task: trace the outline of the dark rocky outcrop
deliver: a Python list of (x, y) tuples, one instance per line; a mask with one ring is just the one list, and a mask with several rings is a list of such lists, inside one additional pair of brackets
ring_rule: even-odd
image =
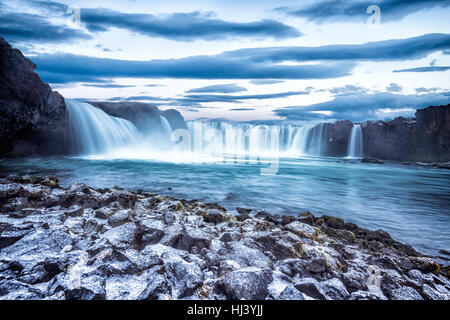
[[(432, 106), (422, 109), (416, 110), (416, 118), (407, 118), (399, 117), (389, 121), (368, 121), (361, 123), (364, 149), (364, 157), (369, 158), (385, 160), (416, 162), (431, 162), (444, 163), (450, 161), (450, 105)], [(352, 125), (351, 121), (338, 121), (334, 123), (325, 123), (323, 126), (323, 134), (322, 138), (324, 155), (329, 156), (346, 156), (348, 142)]]
[(123, 102), (113, 102), (91, 101), (87, 101), (91, 104), (101, 109), (110, 115), (131, 121), (140, 131), (147, 131), (151, 128), (157, 127), (161, 125), (161, 116), (165, 117), (173, 130), (180, 128), (186, 128), (186, 124), (183, 117), (177, 110), (171, 109), (164, 111), (159, 110), (157, 106), (147, 103), (133, 102), (129, 101)]
[(416, 124), (412, 134), (414, 143), (411, 147), (409, 155), (409, 160), (413, 161), (438, 162), (450, 162), (450, 105), (438, 106), (416, 110)]
[(20, 51), (11, 47), (4, 39), (0, 37), (0, 157), (9, 157), (50, 154), (65, 154), (65, 132), (66, 110), (64, 98), (44, 83), (34, 71), (36, 67), (31, 61), (24, 57)]
[(320, 299), (334, 300), (353, 299), (450, 300), (449, 268), (395, 240), (382, 230), (372, 231), (332, 216), (316, 217), (309, 213), (282, 219), (266, 212), (250, 213), (242, 221), (218, 205), (177, 199), (143, 192), (135, 193), (118, 188), (97, 190), (79, 182), (65, 189), (60, 187), (57, 178), (24, 176), (0, 180), (0, 300), (13, 299), (74, 299), (78, 300), (117, 299)]
[(353, 126), (353, 122), (346, 120), (342, 121), (338, 121), (334, 123), (325, 123), (323, 126), (323, 135), (322, 139), (323, 145), (323, 150), (327, 156), (332, 156), (339, 157), (346, 156), (348, 142), (351, 130)]

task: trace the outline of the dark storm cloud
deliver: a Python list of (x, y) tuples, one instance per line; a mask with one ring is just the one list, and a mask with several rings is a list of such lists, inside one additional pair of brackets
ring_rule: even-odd
[[(346, 119), (356, 121), (363, 121), (369, 119), (375, 119), (384, 118), (376, 110), (389, 108), (393, 111), (409, 108), (414, 109), (426, 107), (432, 105), (440, 105), (450, 103), (450, 97), (448, 93), (415, 95), (404, 95), (388, 93), (378, 93), (376, 94), (357, 94), (336, 96), (333, 100), (327, 102), (315, 104), (307, 106), (299, 106), (277, 109), (274, 112), (279, 116), (283, 116), (290, 120), (333, 119)], [(325, 111), (330, 111), (334, 113), (330, 115), (319, 114), (313, 112), (322, 112)]]
[(318, 1), (308, 6), (297, 8), (282, 7), (275, 10), (281, 11), (293, 16), (301, 17), (314, 22), (321, 23), (328, 21), (347, 21), (350, 19), (365, 21), (369, 15), (367, 12), (367, 8), (372, 5), (378, 5), (380, 8), (382, 21), (392, 21), (399, 20), (415, 12), (438, 7), (445, 8), (450, 6), (450, 0), (380, 0), (376, 1), (368, 0), (351, 1), (345, 0), (330, 0), (326, 1)]
[(450, 66), (429, 66), (425, 67), (421, 67), (406, 69), (392, 71), (396, 73), (413, 72), (419, 73), (424, 72), (441, 72), (445, 71), (450, 70)]
[(235, 93), (240, 92), (247, 91), (247, 89), (243, 87), (239, 86), (235, 84), (219, 84), (217, 85), (212, 85), (199, 88), (196, 88), (188, 90), (187, 93)]

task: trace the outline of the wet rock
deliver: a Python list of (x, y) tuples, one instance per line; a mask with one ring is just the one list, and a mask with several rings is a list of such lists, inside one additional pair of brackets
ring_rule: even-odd
[(239, 214), (244, 214), (249, 215), (252, 211), (252, 209), (249, 209), (237, 207), (236, 210)]
[(363, 158), (362, 160), (361, 158), (361, 163), (378, 164), (384, 164), (384, 161), (378, 159), (372, 158)]
[(225, 292), (230, 299), (244, 300), (263, 300), (267, 293), (268, 284), (272, 281), (272, 271), (268, 269), (265, 270), (253, 267), (250, 267), (237, 270), (229, 273), (223, 278), (222, 283)]

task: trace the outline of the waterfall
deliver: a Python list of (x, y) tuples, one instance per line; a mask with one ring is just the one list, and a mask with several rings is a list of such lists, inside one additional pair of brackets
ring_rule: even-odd
[(119, 118), (110, 116), (103, 111), (87, 103), (79, 102), (75, 100), (65, 99), (69, 118), (69, 138), (72, 144), (72, 149), (77, 153), (90, 155), (93, 154), (100, 154), (128, 145), (135, 143), (139, 135), (135, 126), (129, 121)]
[(347, 156), (350, 158), (362, 158), (363, 156), (363, 144), (362, 133), (362, 129), (360, 125), (354, 125), (351, 130), (347, 150)]
[[(297, 126), (291, 125), (257, 125), (246, 123), (214, 122), (196, 121), (188, 121), (188, 127), (193, 140), (197, 140), (196, 146), (202, 146), (203, 153), (210, 155), (245, 156), (261, 156), (265, 157), (282, 156), (300, 156), (311, 155), (318, 156), (322, 155), (323, 124), (313, 125), (310, 124)], [(215, 145), (221, 145), (222, 147), (215, 148), (207, 147), (212, 144)], [(200, 152), (200, 148), (196, 148), (195, 153)], [(208, 140), (201, 137), (208, 136)]]
[[(173, 131), (168, 120), (164, 117), (148, 119), (148, 125), (137, 128), (134, 124), (127, 120), (111, 116), (100, 109), (86, 103), (66, 99), (69, 121), (69, 138), (73, 151), (80, 155), (93, 156), (93, 158), (147, 159), (162, 160), (166, 161), (192, 158), (199, 159), (250, 159), (278, 157), (293, 157), (309, 155), (322, 156), (322, 146), (323, 124), (290, 125), (239, 123), (235, 122), (187, 121), (187, 131), (180, 130)], [(189, 140), (187, 144), (180, 146), (185, 140)], [(178, 135), (182, 131), (182, 140)]]

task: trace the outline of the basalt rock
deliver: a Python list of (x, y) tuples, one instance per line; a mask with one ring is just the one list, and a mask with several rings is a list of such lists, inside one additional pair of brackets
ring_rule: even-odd
[[(450, 284), (448, 268), (440, 265), (434, 260), (395, 240), (383, 230), (372, 231), (330, 216), (316, 217), (309, 213), (284, 219), (266, 212), (246, 213), (245, 219), (237, 219), (232, 213), (217, 205), (177, 199), (153, 194), (135, 193), (119, 188), (96, 190), (79, 182), (64, 190), (55, 182), (57, 178), (29, 177), (0, 178), (0, 199), (2, 206), (0, 216), (0, 299), (118, 299), (331, 299), (415, 299), (450, 300)], [(98, 204), (99, 208), (84, 207), (85, 202)]]
[(45, 84), (34, 71), (36, 67), (31, 61), (24, 57), (20, 51), (11, 47), (4, 39), (0, 37), (0, 157), (13, 157), (37, 155), (62, 154), (66, 153), (66, 124), (66, 108), (64, 99), (59, 93), (52, 91), (49, 85)]

